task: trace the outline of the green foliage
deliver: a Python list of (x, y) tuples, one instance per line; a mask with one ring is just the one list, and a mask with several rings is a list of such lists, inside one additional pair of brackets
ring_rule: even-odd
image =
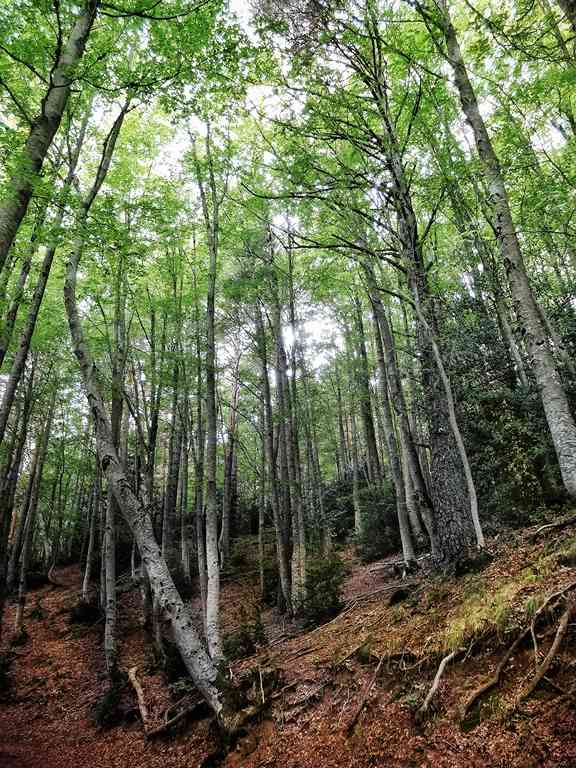
[(260, 612), (256, 606), (251, 611), (241, 606), (238, 616), (239, 627), (234, 632), (227, 635), (224, 640), (223, 647), (225, 657), (230, 661), (253, 655), (259, 646), (263, 645), (267, 642)]
[(306, 599), (302, 608), (301, 613), (306, 626), (316, 626), (334, 617), (342, 609), (342, 588), (346, 575), (346, 568), (344, 562), (337, 555), (333, 554), (329, 557), (314, 556), (307, 560), (306, 573)]
[(380, 559), (399, 550), (400, 546), (400, 540), (394, 495), (390, 484), (386, 483), (381, 489), (363, 488), (360, 492), (360, 505), (364, 528), (364, 534), (356, 537), (355, 541), (358, 554), (364, 563)]

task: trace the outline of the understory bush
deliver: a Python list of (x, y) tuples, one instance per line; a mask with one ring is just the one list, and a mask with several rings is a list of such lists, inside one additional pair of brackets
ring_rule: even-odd
[(400, 550), (401, 544), (397, 520), (395, 498), (390, 484), (386, 483), (381, 488), (375, 489), (367, 487), (360, 490), (360, 505), (363, 517), (364, 534), (355, 538), (356, 545), (358, 554), (363, 562), (370, 562), (383, 558)]
[(344, 563), (336, 554), (329, 557), (320, 557), (310, 558), (307, 562), (306, 590), (307, 594), (302, 610), (302, 616), (306, 626), (314, 626), (322, 623), (334, 617), (343, 607), (342, 594), (342, 588), (346, 575), (346, 568)]
[(223, 647), (225, 657), (229, 660), (235, 660), (253, 655), (256, 651), (258, 646), (263, 645), (267, 642), (260, 612), (256, 607), (250, 616), (248, 609), (241, 607), (239, 613), (239, 628), (225, 637)]

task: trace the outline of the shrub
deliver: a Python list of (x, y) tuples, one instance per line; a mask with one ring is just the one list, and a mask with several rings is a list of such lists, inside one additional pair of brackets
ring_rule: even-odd
[(256, 652), (258, 645), (262, 645), (267, 642), (260, 612), (257, 608), (254, 614), (251, 618), (246, 609), (242, 607), (239, 612), (240, 624), (239, 628), (225, 637), (223, 645), (224, 654), (228, 660), (234, 660), (252, 655)]
[(99, 606), (94, 602), (88, 602), (81, 599), (78, 604), (74, 606), (70, 609), (70, 613), (69, 620), (70, 624), (86, 624), (90, 625), (94, 624), (102, 618), (102, 612)]
[(342, 560), (335, 555), (327, 558), (323, 557), (311, 558), (307, 563), (307, 573), (306, 586), (307, 596), (302, 609), (302, 616), (306, 626), (312, 626), (320, 624), (335, 616), (341, 609), (343, 605), (341, 591), (346, 574), (346, 569)]
[(364, 535), (356, 538), (356, 545), (358, 554), (363, 562), (369, 562), (380, 559), (399, 550), (401, 545), (396, 513), (395, 497), (390, 485), (386, 484), (380, 489), (363, 488), (360, 492), (360, 503), (362, 511), (364, 524)]
[(92, 717), (97, 726), (101, 728), (110, 728), (117, 724), (122, 720), (124, 715), (121, 705), (122, 696), (127, 684), (127, 676), (123, 673), (118, 671), (114, 675), (105, 694), (93, 707), (91, 711)]
[(262, 596), (262, 600), (265, 605), (274, 606), (278, 602), (279, 579), (278, 565), (275, 559), (264, 560), (264, 592)]
[(0, 692), (6, 692), (10, 689), (11, 683), (10, 672), (11, 666), (15, 658), (15, 653), (7, 651), (0, 655)]

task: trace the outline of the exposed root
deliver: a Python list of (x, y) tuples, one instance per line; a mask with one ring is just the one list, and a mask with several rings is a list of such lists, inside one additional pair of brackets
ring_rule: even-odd
[(568, 628), (569, 621), (573, 612), (574, 606), (573, 601), (568, 599), (567, 607), (560, 621), (552, 644), (548, 653), (542, 663), (537, 667), (535, 675), (525, 688), (520, 693), (517, 700), (516, 705), (521, 701), (528, 698), (545, 676), (552, 661), (557, 653)]
[(416, 713), (416, 718), (417, 722), (421, 721), (426, 714), (434, 696), (438, 689), (442, 677), (447, 666), (457, 655), (457, 654), (466, 649), (459, 648), (444, 657), (441, 661), (437, 671), (433, 682), (423, 703)]
[(548, 533), (552, 531), (560, 531), (572, 526), (576, 524), (576, 515), (561, 521), (541, 526), (536, 530), (532, 536), (533, 541), (543, 534)]
[[(576, 587), (576, 582), (571, 582), (569, 585), (549, 596), (535, 614), (530, 625), (522, 630), (508, 649), (500, 661), (494, 673), (489, 679), (474, 690), (460, 708), (460, 720), (463, 721), (474, 704), (486, 693), (498, 684), (502, 673), (512, 655), (527, 636), (533, 631), (537, 621), (552, 602), (556, 599), (561, 597)], [(548, 667), (545, 667), (543, 674), (545, 674)]]

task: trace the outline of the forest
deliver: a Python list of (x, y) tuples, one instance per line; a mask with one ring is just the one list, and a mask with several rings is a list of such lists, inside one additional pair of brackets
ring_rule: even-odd
[(576, 761), (576, 0), (4, 0), (0, 5), (0, 767), (53, 768), (72, 761), (98, 766), (332, 766), (568, 768)]

